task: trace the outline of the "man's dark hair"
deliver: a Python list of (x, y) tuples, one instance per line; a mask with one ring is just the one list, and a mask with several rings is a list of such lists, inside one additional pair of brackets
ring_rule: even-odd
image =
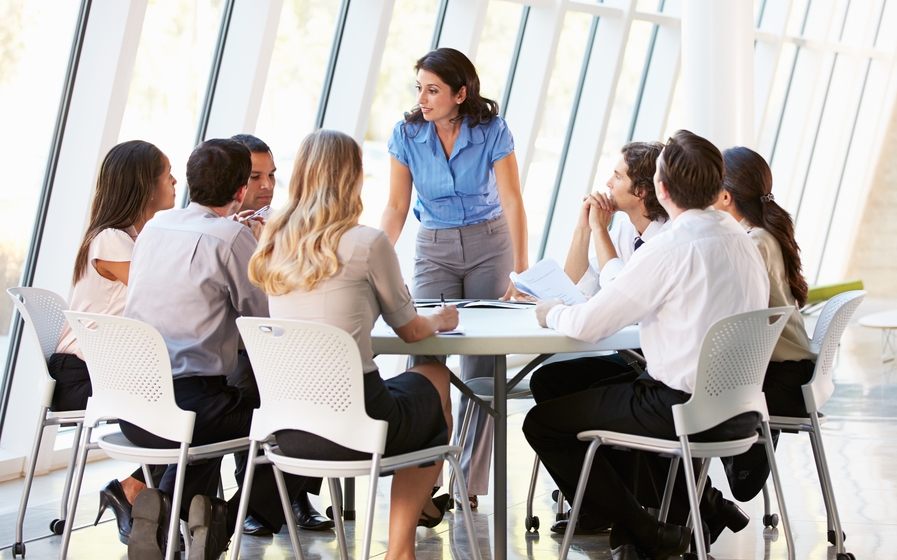
[(679, 130), (669, 139), (657, 161), (659, 179), (665, 186), (673, 203), (684, 210), (693, 209), (703, 209), (713, 204), (717, 199), (725, 178), (725, 164), (721, 153), (710, 141), (686, 130)]
[(656, 221), (660, 218), (668, 218), (667, 212), (660, 204), (656, 196), (653, 180), (656, 168), (656, 161), (664, 146), (658, 142), (630, 142), (620, 149), (627, 167), (627, 174), (632, 182), (629, 193), (643, 200), (645, 207), (645, 217), (652, 221)]
[(230, 138), (239, 142), (245, 146), (253, 153), (272, 154), (271, 150), (268, 145), (256, 136), (249, 134), (238, 134)]
[(251, 159), (250, 150), (240, 142), (232, 139), (212, 139), (204, 142), (194, 149), (187, 162), (186, 175), (191, 201), (210, 207), (222, 207), (233, 201), (238, 190), (247, 183), (251, 172)]

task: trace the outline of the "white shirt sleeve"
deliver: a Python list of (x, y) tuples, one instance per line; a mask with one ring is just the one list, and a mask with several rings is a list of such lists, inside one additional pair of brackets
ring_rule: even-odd
[(600, 287), (603, 288), (607, 287), (623, 269), (625, 265), (624, 261), (620, 257), (609, 260), (601, 270), (600, 275)]
[(122, 230), (112, 228), (108, 228), (99, 232), (91, 243), (89, 250), (88, 262), (95, 267), (95, 261), (99, 260), (111, 262), (130, 262), (134, 246), (134, 242), (131, 238), (129, 234)]

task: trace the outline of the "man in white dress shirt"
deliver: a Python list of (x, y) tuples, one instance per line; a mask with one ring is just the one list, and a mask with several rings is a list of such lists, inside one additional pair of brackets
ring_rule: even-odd
[[(574, 368), (564, 372), (566, 362), (555, 365), (554, 382), (562, 387), (565, 395), (536, 404), (526, 417), (522, 430), (565, 496), (574, 494), (588, 443), (580, 442), (575, 435), (584, 430), (607, 429), (648, 436), (676, 439), (671, 407), (689, 400), (694, 385), (700, 346), (708, 327), (725, 316), (768, 307), (768, 281), (761, 255), (736, 221), (710, 208), (723, 183), (724, 165), (721, 154), (710, 142), (687, 131), (679, 131), (668, 141), (658, 160), (654, 179), (656, 196), (671, 218), (671, 227), (638, 250), (616, 279), (583, 305), (565, 306), (559, 301), (540, 302), (535, 310), (540, 324), (578, 339), (595, 342), (637, 322), (648, 371), (613, 382), (605, 374), (599, 383)], [(609, 520), (613, 525), (610, 542), (615, 559), (677, 556), (687, 549), (692, 531), (682, 527), (660, 523), (643, 509), (622, 476), (630, 476), (633, 454), (602, 447), (597, 453), (585, 493), (584, 513), (592, 518)], [(757, 415), (749, 414), (719, 426), (706, 435), (707, 439), (749, 436), (757, 429)]]
[[(666, 210), (661, 206), (654, 191), (653, 177), (656, 169), (656, 160), (664, 146), (658, 142), (630, 142), (621, 149), (621, 155), (607, 184), (609, 194), (593, 193), (584, 198), (564, 268), (565, 272), (587, 297), (591, 297), (604, 285), (612, 281), (638, 248), (653, 237), (667, 228), (669, 223)], [(595, 244), (595, 257), (590, 259), (588, 253), (591, 240)]]

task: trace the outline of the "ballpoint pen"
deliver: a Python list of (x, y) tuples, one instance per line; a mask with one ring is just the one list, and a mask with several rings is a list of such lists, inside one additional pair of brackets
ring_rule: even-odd
[(445, 303), (444, 293), (442, 293), (440, 294), (441, 300), (441, 307), (445, 308)]

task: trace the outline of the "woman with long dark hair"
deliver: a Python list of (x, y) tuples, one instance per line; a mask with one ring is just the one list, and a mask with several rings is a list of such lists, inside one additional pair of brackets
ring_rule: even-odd
[[(371, 330), (380, 315), (405, 342), (413, 342), (456, 327), (459, 314), (454, 306), (446, 306), (427, 316), (418, 315), (402, 278), (395, 249), (382, 231), (357, 223), (362, 211), (360, 192), (363, 178), (361, 151), (354, 139), (338, 131), (320, 130), (305, 138), (298, 151), (289, 188), (289, 202), (269, 220), (249, 265), (249, 279), (268, 294), (270, 317), (322, 322), (343, 329), (355, 337), (362, 361), (366, 412), (371, 418), (388, 421), (385, 457), (448, 443), (452, 420), (449, 387), (450, 372), (443, 364), (433, 361), (417, 365), (397, 376), (383, 381), (372, 355)], [(432, 501), (429, 494), (443, 465), (441, 461), (425, 468), (412, 467), (396, 471), (392, 482), (387, 558), (414, 558), (416, 526), (435, 527), (443, 518), (448, 495)], [(278, 444), (285, 455), (319, 459), (354, 459), (358, 453), (319, 441), (303, 432), (287, 430), (276, 434)]]
[[(793, 222), (788, 212), (778, 205), (772, 192), (773, 183), (771, 170), (762, 156), (745, 147), (734, 147), (723, 152), (726, 173), (722, 191), (714, 207), (727, 212), (740, 222), (760, 251), (767, 269), (770, 286), (769, 307), (790, 306), (793, 311), (773, 352), (764, 383), (764, 390), (770, 415), (801, 416), (806, 414), (801, 386), (809, 382), (814, 370), (816, 354), (811, 350), (811, 343), (799, 309), (806, 303), (808, 287), (801, 271), (800, 249), (795, 239)], [(760, 492), (770, 471), (763, 445), (756, 445), (745, 454), (724, 460), (733, 496), (740, 501), (748, 501)], [(772, 434), (777, 441), (778, 431)]]
[[(112, 148), (104, 159), (99, 172), (89, 223), (76, 258), (73, 276), (74, 287), (69, 306), (71, 310), (120, 316), (124, 312), (131, 256), (135, 240), (145, 224), (158, 211), (174, 207), (176, 181), (171, 174), (171, 166), (167, 157), (152, 143), (135, 140), (122, 143)], [(56, 381), (51, 411), (83, 410), (91, 393), (90, 380), (80, 347), (70, 327), (66, 324), (56, 348), (48, 363), (49, 373)], [(112, 480), (100, 492), (100, 506), (97, 523), (107, 507), (111, 506), (117, 518), (120, 540), (127, 544), (131, 527), (131, 506), (137, 494), (146, 486), (141, 468), (122, 481)], [(153, 468), (154, 479), (164, 473), (164, 468)]]
[[(411, 201), (412, 189), (417, 193), (414, 212), (421, 225), (417, 237), (412, 293), (415, 298), (479, 299), (510, 298), (519, 294), (508, 279), (511, 271), (522, 272), (528, 268), (526, 217), (521, 193), (513, 139), (505, 121), (499, 116), (497, 103), (480, 95), (480, 83), (474, 66), (465, 55), (455, 49), (439, 48), (426, 54), (416, 62), (418, 99), (416, 105), (394, 128), (389, 144), (391, 162), (389, 198), (380, 225), (394, 245), (401, 234)], [(477, 495), (487, 493), (491, 454), (492, 418), (483, 410), (477, 410), (473, 417), (461, 462), (468, 479), (471, 506), (476, 507)], [(489, 356), (470, 356), (461, 358), (462, 378), (491, 377), (494, 360)], [(462, 397), (460, 414), (463, 418), (468, 400)]]

